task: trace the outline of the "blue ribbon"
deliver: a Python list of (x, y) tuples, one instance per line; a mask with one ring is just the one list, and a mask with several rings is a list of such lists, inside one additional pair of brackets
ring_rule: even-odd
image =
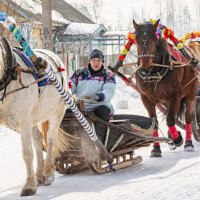
[(0, 12), (0, 22), (5, 22), (7, 15), (5, 12)]

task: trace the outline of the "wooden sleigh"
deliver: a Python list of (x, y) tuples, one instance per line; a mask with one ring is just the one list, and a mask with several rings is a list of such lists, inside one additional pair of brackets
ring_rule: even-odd
[[(132, 166), (138, 164), (142, 161), (142, 157), (135, 155), (134, 150), (143, 147), (147, 146), (156, 141), (163, 142), (170, 142), (171, 140), (167, 138), (157, 138), (151, 137), (152, 131), (155, 125), (154, 120), (150, 119), (151, 118), (135, 115), (114, 115), (112, 120), (110, 122), (106, 122), (90, 113), (83, 113), (89, 122), (93, 125), (98, 121), (108, 128), (101, 141), (112, 156), (114, 161), (113, 166), (114, 170), (116, 170)], [(64, 174), (74, 173), (89, 167), (96, 173), (100, 174), (108, 172), (112, 170), (105, 162), (99, 159), (99, 154), (93, 143), (85, 132), (80, 124), (77, 120), (72, 113), (66, 112), (62, 122), (61, 127), (65, 132), (69, 133), (76, 138), (73, 142), (72, 149), (61, 153), (61, 156), (55, 160), (56, 168), (59, 173)]]

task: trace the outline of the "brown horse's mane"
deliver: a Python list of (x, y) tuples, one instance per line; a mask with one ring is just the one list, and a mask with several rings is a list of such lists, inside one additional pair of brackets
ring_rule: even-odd
[(167, 43), (166, 39), (162, 38), (160, 38), (159, 40), (158, 38), (158, 43), (156, 47), (157, 50), (156, 55), (157, 56), (169, 57), (169, 53), (167, 45)]

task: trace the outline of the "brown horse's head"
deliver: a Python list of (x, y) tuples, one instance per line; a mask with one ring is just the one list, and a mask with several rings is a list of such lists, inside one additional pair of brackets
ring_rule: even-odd
[(158, 40), (159, 40), (156, 36), (156, 30), (159, 24), (159, 21), (161, 20), (157, 20), (155, 24), (150, 24), (152, 23), (146, 24), (138, 24), (133, 20), (134, 27), (136, 32), (136, 39), (139, 62), (142, 68), (146, 69), (150, 68), (156, 55), (156, 45), (158, 44)]

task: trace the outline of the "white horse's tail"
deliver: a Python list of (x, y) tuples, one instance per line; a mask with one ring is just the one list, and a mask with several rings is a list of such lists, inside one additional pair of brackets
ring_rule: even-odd
[[(61, 128), (59, 128), (58, 131), (56, 139), (55, 149), (54, 154), (55, 158), (60, 156), (61, 152), (64, 152), (72, 148), (72, 144), (75, 139), (77, 139), (76, 137), (72, 136), (68, 133), (66, 132)], [(40, 124), (39, 128), (42, 136), (44, 152), (45, 151), (47, 150), (48, 140), (48, 136), (49, 122), (47, 121)]]

